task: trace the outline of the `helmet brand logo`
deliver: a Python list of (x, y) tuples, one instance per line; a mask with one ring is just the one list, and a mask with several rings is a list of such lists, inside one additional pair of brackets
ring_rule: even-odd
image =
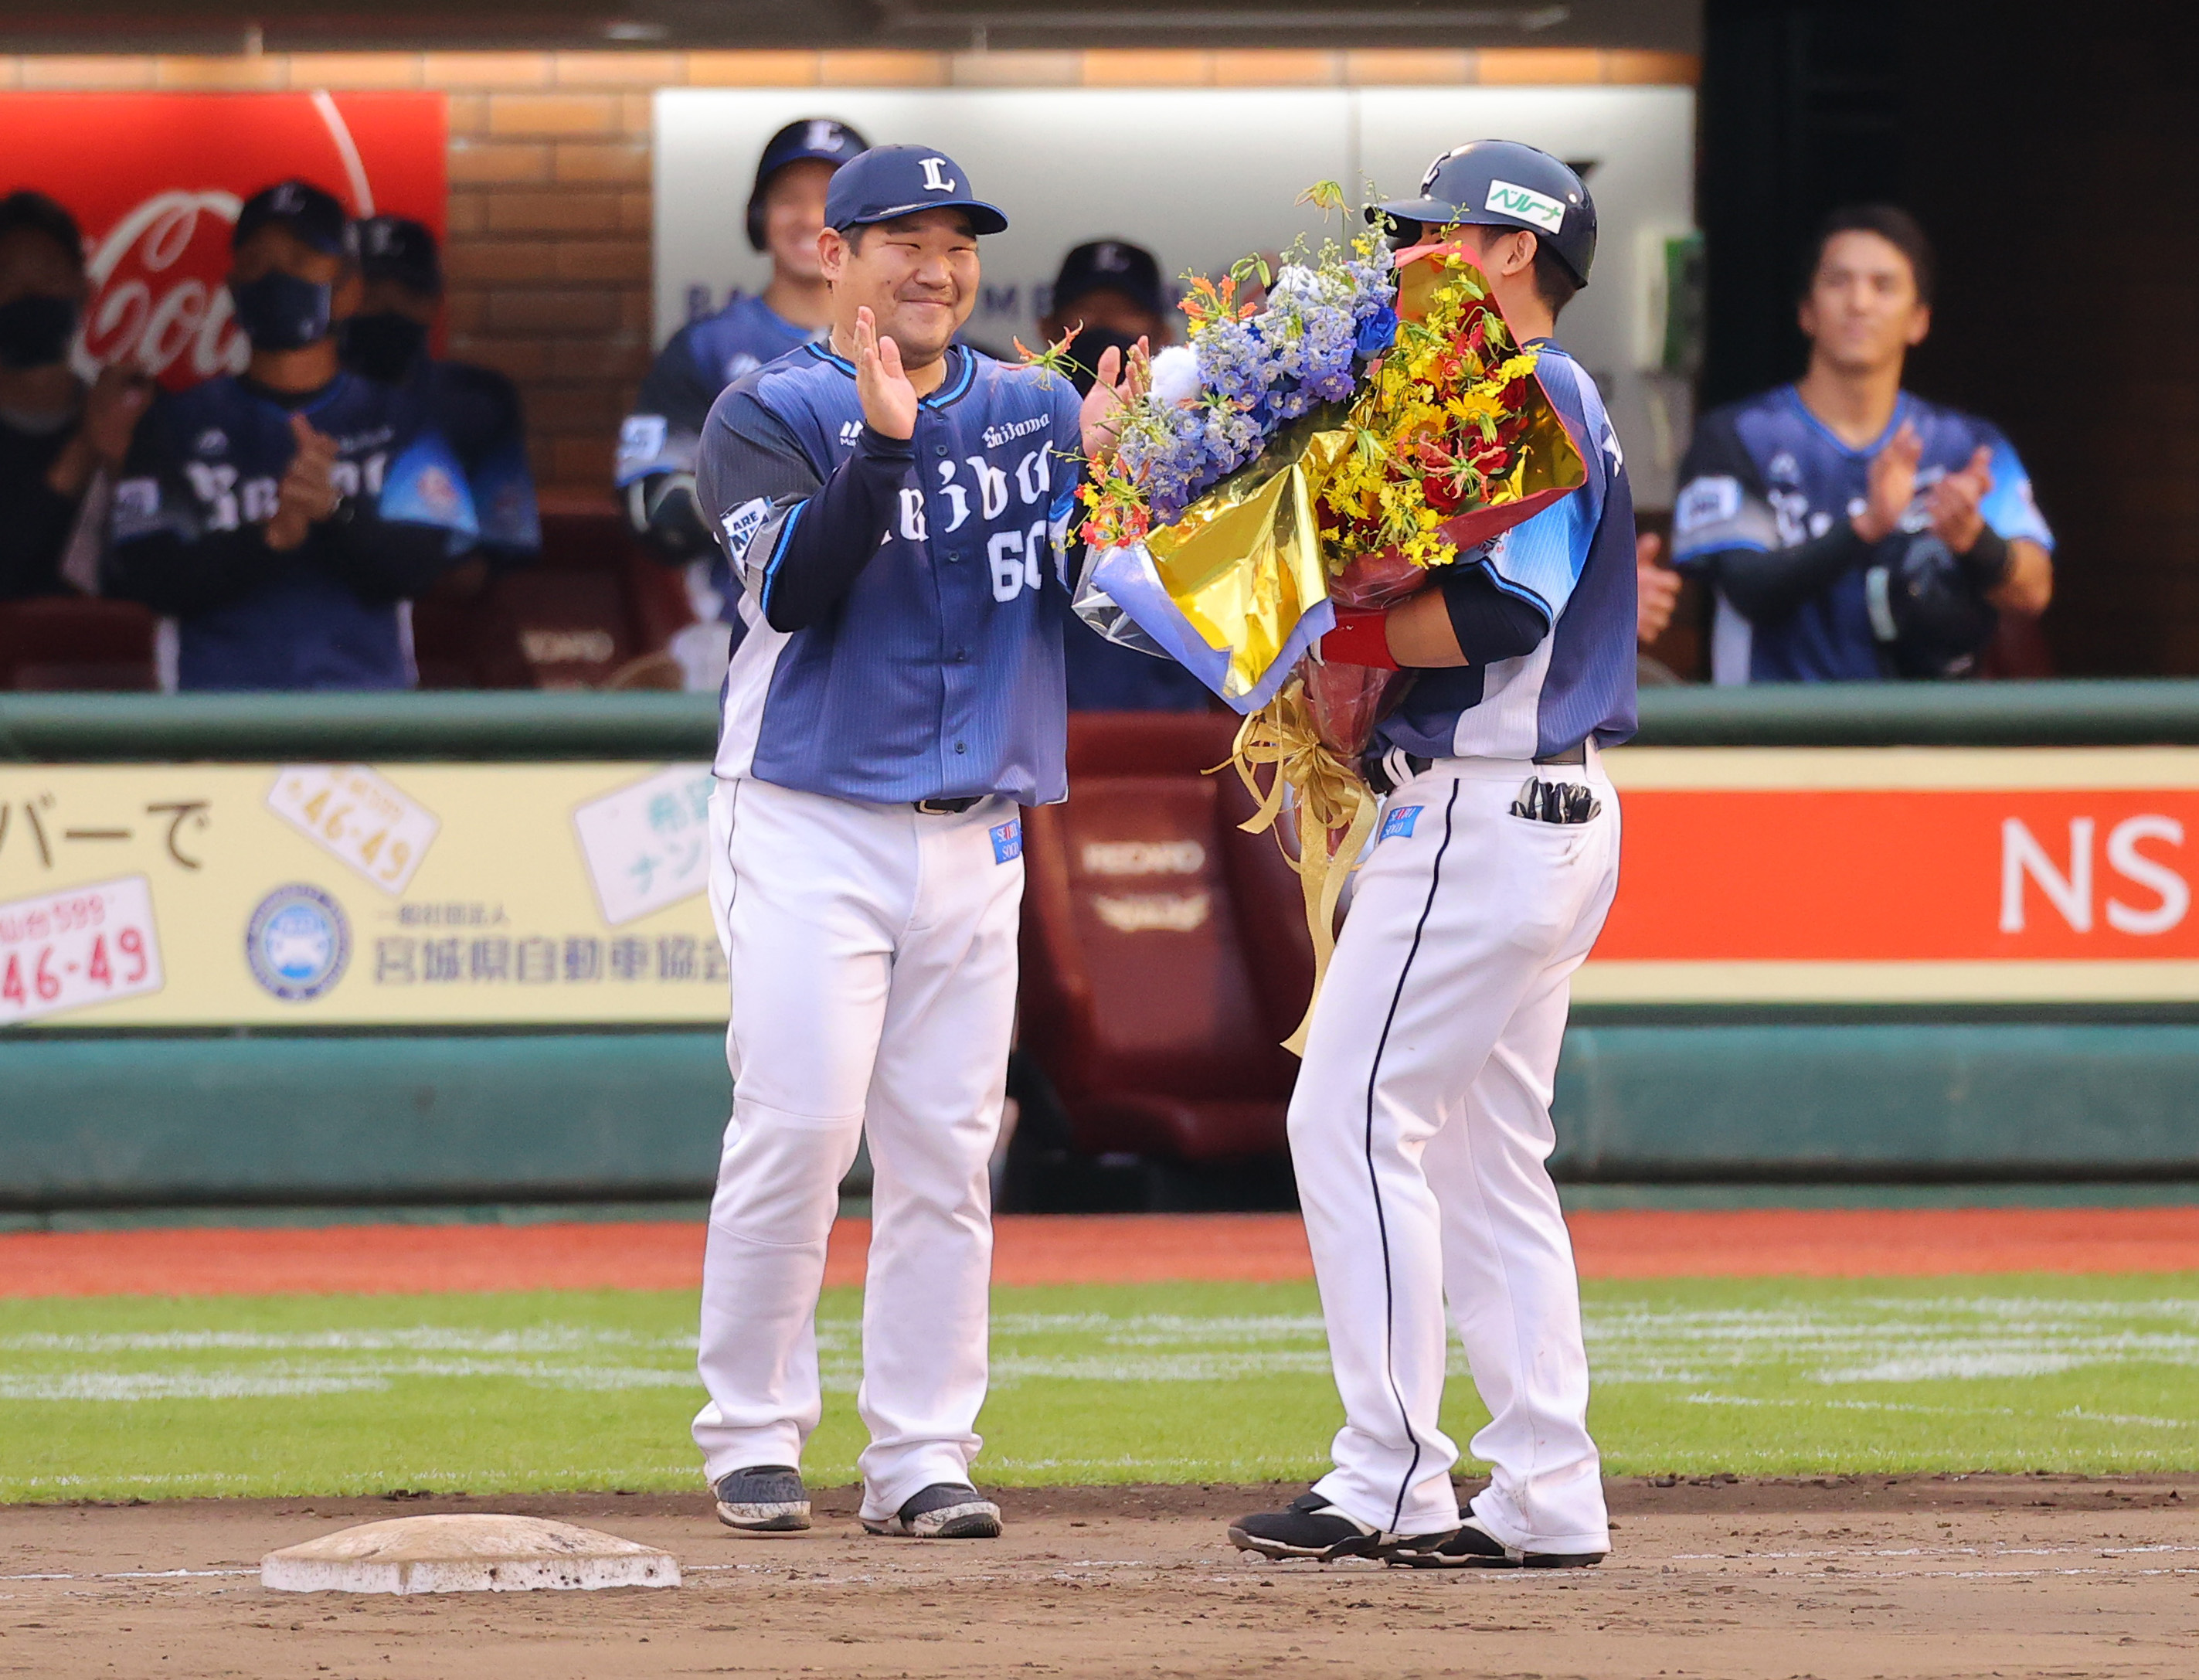
[(959, 184), (955, 179), (945, 173), (947, 160), (938, 156), (930, 156), (919, 160), (925, 178), (924, 184), (926, 190), (947, 192), (955, 192)]
[(1525, 187), (1502, 180), (1490, 181), (1484, 207), (1488, 211), (1510, 216), (1554, 234), (1562, 230), (1566, 207), (1561, 201)]

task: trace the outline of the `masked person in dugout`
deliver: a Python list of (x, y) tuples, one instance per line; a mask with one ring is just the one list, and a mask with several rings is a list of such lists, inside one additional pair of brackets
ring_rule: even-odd
[[(1038, 328), (1048, 344), (1075, 333), (1069, 353), (1075, 369), (1074, 382), (1080, 395), (1090, 389), (1100, 359), (1110, 347), (1126, 358), (1141, 340), (1156, 351), (1174, 340), (1174, 312), (1169, 306), (1158, 260), (1152, 251), (1126, 240), (1102, 239), (1077, 245), (1065, 256)], [(1204, 685), (1181, 665), (1108, 642), (1070, 615), (1063, 636), (1069, 704), (1072, 710), (1208, 710), (1210, 703)], [(1073, 558), (1070, 576), (1078, 575), (1084, 563), (1081, 551)]]
[(415, 685), (409, 603), (475, 545), (480, 528), (470, 483), (422, 390), (364, 378), (341, 367), (336, 331), (358, 310), (363, 289), (353, 228), (337, 199), (311, 184), (289, 179), (251, 196), (237, 215), (227, 290), (249, 351), (246, 371), (158, 398), (137, 430), (115, 491), (106, 592), (139, 600), (166, 615), (157, 645), (163, 688), (189, 690), (391, 690)]
[[(88, 387), (68, 359), (88, 291), (81, 234), (69, 211), (41, 193), (20, 190), (0, 199), (0, 601), (65, 592), (61, 563), (96, 476), (119, 469), (152, 393), (149, 379), (137, 371), (108, 367)], [(96, 580), (88, 575), (76, 581), (88, 588)]]
[(1811, 347), (1803, 378), (1704, 416), (1682, 466), (1674, 516), (1674, 563), (1714, 587), (1713, 679), (1720, 684), (1957, 677), (1971, 674), (2005, 614), (2036, 618), (2052, 595), (2054, 539), (2034, 504), (2027, 474), (2006, 437), (1990, 423), (1903, 389), (1904, 358), (1928, 333), (1934, 295), (1934, 257), (1923, 230), (1908, 213), (1887, 205), (1837, 210), (1821, 225), (1799, 306), (1799, 324)]
[(339, 337), (343, 364), (347, 370), (382, 383), (417, 388), (466, 474), (480, 529), (480, 557), (502, 567), (528, 563), (540, 553), (540, 522), (519, 395), (510, 379), (493, 370), (435, 357), (429, 340), (444, 299), (444, 279), (435, 235), (423, 223), (394, 215), (376, 215), (356, 224), (362, 294), (359, 310), (342, 323)]
[(739, 598), (730, 569), (697, 503), (695, 471), (699, 438), (716, 396), (737, 378), (825, 335), (831, 307), (819, 250), (828, 183), (840, 166), (865, 150), (868, 143), (855, 130), (831, 118), (813, 117), (791, 121), (772, 136), (761, 155), (745, 212), (745, 234), (751, 248), (769, 257), (772, 278), (760, 295), (734, 294), (720, 312), (686, 324), (667, 341), (639, 389), (634, 409), (622, 423), (613, 475), (632, 528), (662, 563), (684, 568), (689, 600), (699, 622), (674, 636), (670, 646), (688, 688), (715, 691), (724, 677)]

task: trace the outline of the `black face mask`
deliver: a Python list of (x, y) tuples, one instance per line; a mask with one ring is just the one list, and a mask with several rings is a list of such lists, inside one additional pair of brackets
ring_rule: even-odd
[(272, 270), (254, 281), (229, 285), (238, 324), (255, 350), (284, 351), (300, 349), (329, 335), (333, 288)]
[(78, 306), (73, 299), (31, 295), (0, 306), (0, 365), (19, 370), (50, 365), (62, 360), (78, 325)]
[(393, 311), (350, 318), (340, 327), (343, 359), (347, 366), (366, 377), (385, 383), (402, 381), (425, 351), (429, 328), (407, 316)]
[(1137, 341), (1136, 336), (1104, 327), (1088, 327), (1078, 333), (1070, 347), (1070, 358), (1076, 370), (1072, 382), (1080, 396), (1088, 393), (1096, 381), (1098, 366), (1105, 351), (1111, 347), (1120, 352), (1125, 364)]

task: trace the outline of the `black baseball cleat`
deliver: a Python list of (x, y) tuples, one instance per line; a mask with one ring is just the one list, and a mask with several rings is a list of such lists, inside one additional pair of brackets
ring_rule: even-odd
[(720, 1479), (714, 1486), (718, 1519), (728, 1526), (746, 1533), (773, 1533), (804, 1531), (811, 1527), (810, 1502), (797, 1469), (788, 1465), (761, 1465), (732, 1471)]
[(1280, 1511), (1257, 1514), (1241, 1519), (1228, 1529), (1228, 1537), (1236, 1547), (1274, 1559), (1308, 1559), (1322, 1562), (1348, 1557), (1380, 1557), (1390, 1545), (1399, 1543), (1431, 1548), (1449, 1536), (1412, 1537), (1400, 1543), (1347, 1516), (1316, 1492), (1309, 1491)]
[(1572, 1554), (1533, 1552), (1509, 1547), (1470, 1517), (1455, 1534), (1399, 1542), (1384, 1550), (1385, 1561), (1406, 1566), (1438, 1568), (1567, 1568), (1593, 1566), (1604, 1560), (1606, 1552)]
[(861, 1519), (863, 1527), (872, 1534), (905, 1537), (951, 1539), (998, 1537), (1001, 1531), (1000, 1509), (967, 1484), (941, 1484), (929, 1485), (906, 1501), (894, 1517), (882, 1520)]

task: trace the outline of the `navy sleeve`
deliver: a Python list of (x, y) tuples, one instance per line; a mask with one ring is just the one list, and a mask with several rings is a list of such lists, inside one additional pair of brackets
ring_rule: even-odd
[(914, 458), (913, 440), (884, 440), (865, 429), (854, 452), (822, 476), (791, 430), (749, 390), (729, 391), (712, 413), (698, 464), (698, 492), (735, 570), (773, 629), (789, 632), (818, 622), (832, 610), (890, 534), (901, 488)]
[(1485, 563), (1444, 567), (1438, 575), (1446, 609), (1466, 664), (1478, 666), (1530, 653), (1549, 633), (1552, 622), (1532, 602), (1499, 586)]
[(136, 429), (115, 492), (108, 548), (102, 566), (102, 593), (138, 602), (163, 615), (189, 615), (222, 605), (249, 593), (288, 565), (295, 557), (267, 549), (260, 527), (249, 524), (229, 530), (206, 529), (170, 439), (172, 415), (165, 401), (158, 400)]
[(1753, 625), (1777, 624), (1852, 569), (1867, 563), (1874, 551), (1844, 518), (1821, 536), (1792, 547), (1764, 549), (1738, 548), (1714, 551), (1700, 558), (1727, 599)]

